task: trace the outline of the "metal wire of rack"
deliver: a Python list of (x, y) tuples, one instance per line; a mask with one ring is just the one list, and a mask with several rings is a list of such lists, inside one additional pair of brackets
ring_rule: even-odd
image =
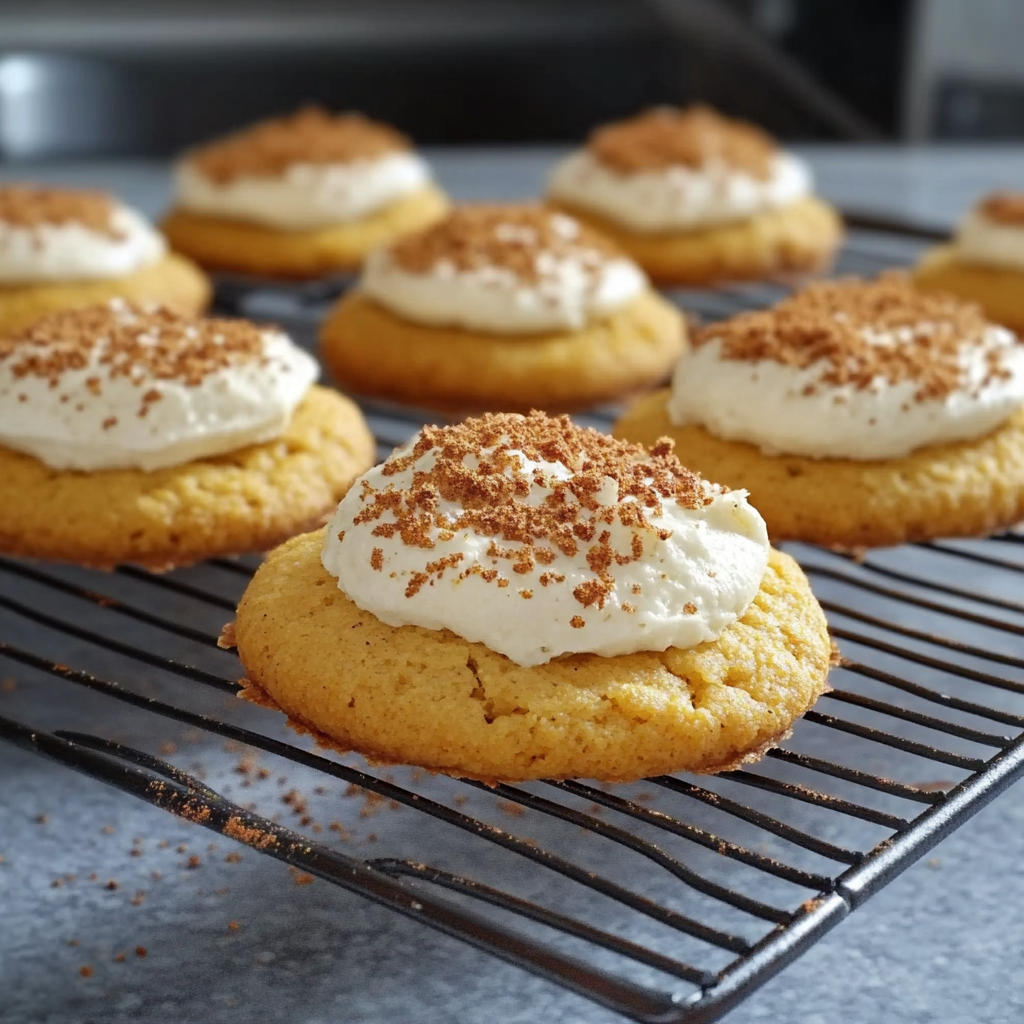
[[(846, 659), (833, 675), (834, 688), (802, 719), (792, 739), (751, 768), (702, 779), (665, 777), (646, 780), (663, 798), (656, 808), (628, 789), (570, 781), (489, 788), (468, 781), (402, 779), (267, 734), (278, 716), (240, 704), (239, 714), (209, 713), (199, 695), (236, 693), (237, 663), (215, 644), (255, 564), (252, 559), (220, 560), (160, 577), (127, 567), (108, 575), (0, 558), (0, 659), (119, 705), (223, 737), (415, 810), (440, 830), (444, 843), (424, 843), (419, 826), (402, 830), (400, 855), (360, 859), (241, 806), (163, 758), (81, 728), (44, 730), (0, 714), (0, 737), (102, 781), (558, 983), (637, 1021), (695, 1023), (719, 1018), (1024, 773), (1024, 604), (1015, 598), (1024, 566), (1024, 537), (1010, 534), (984, 541), (938, 542), (873, 553), (861, 560), (801, 545), (790, 548), (810, 576)], [(303, 337), (337, 289), (337, 284), (295, 289), (240, 287), (237, 282), (221, 296), (231, 310), (283, 320)], [(873, 222), (852, 236), (839, 270), (867, 274), (908, 259), (916, 242)], [(544, 823), (542, 842), (462, 810), (458, 794), (468, 789), (531, 811)], [(772, 286), (681, 295), (688, 311), (707, 318), (764, 305), (780, 293)], [(422, 420), (405, 410), (366, 406), (383, 455), (418, 429)], [(584, 420), (607, 427), (612, 411), (597, 409)]]

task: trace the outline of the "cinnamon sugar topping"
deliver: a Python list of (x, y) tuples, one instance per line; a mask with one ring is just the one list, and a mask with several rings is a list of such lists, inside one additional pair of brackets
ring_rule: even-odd
[(720, 160), (730, 167), (762, 180), (770, 177), (773, 159), (778, 148), (770, 136), (753, 125), (724, 117), (708, 107), (697, 105), (682, 110), (669, 107), (658, 107), (630, 119), (605, 126), (593, 132), (588, 141), (588, 148), (598, 160), (608, 168), (626, 174), (667, 169), (677, 165), (698, 170), (712, 160)]
[(554, 273), (558, 262), (569, 259), (577, 260), (586, 268), (596, 273), (609, 259), (622, 258), (622, 254), (612, 243), (572, 218), (536, 205), (480, 205), (462, 206), (437, 224), (423, 231), (406, 236), (389, 248), (391, 260), (411, 273), (426, 274), (441, 268), (462, 272), (502, 270), (512, 273), (525, 282), (537, 282)]
[(187, 159), (208, 178), (222, 184), (243, 176), (278, 176), (293, 164), (343, 164), (363, 160), (373, 160), (410, 149), (409, 139), (394, 129), (355, 113), (334, 115), (318, 107), (307, 107), (289, 116), (263, 121), (245, 130), (191, 152)]
[(978, 204), (977, 209), (986, 219), (995, 223), (1013, 226), (1024, 226), (1024, 192), (999, 191), (988, 195)]
[(101, 374), (88, 378), (86, 385), (93, 394), (101, 394), (105, 379), (123, 378), (141, 388), (138, 416), (145, 417), (151, 404), (162, 399), (161, 391), (151, 385), (154, 380), (176, 381), (187, 386), (198, 386), (210, 373), (263, 358), (263, 330), (247, 321), (214, 319), (188, 319), (160, 306), (140, 307), (117, 299), (107, 304), (53, 313), (39, 320), (18, 335), (0, 339), (0, 363), (10, 359), (10, 371), (16, 379), (36, 377), (46, 380), (51, 388), (59, 388), (64, 372), (86, 369), (95, 355)]
[[(852, 279), (817, 283), (783, 300), (770, 310), (744, 313), (699, 331), (693, 339), (695, 348), (719, 340), (723, 359), (749, 361), (770, 360), (800, 369), (821, 364), (820, 385), (848, 386), (864, 391), (880, 379), (892, 384), (910, 381), (916, 385), (915, 401), (942, 399), (968, 384), (963, 350), (984, 347), (990, 326), (979, 307), (942, 293), (916, 292), (903, 274), (889, 273), (874, 281)], [(1007, 376), (999, 348), (988, 352), (988, 374), (983, 380), (972, 382), (975, 389)], [(812, 394), (817, 386), (810, 384), (806, 390)]]
[(60, 225), (75, 224), (115, 239), (123, 236), (113, 225), (115, 202), (109, 194), (98, 190), (59, 188), (46, 188), (21, 184), (0, 186), (0, 221), (14, 227), (36, 229), (46, 225)]
[[(494, 413), (450, 427), (426, 427), (409, 453), (391, 457), (380, 470), (385, 478), (412, 471), (410, 486), (377, 488), (364, 479), (355, 525), (374, 523), (373, 537), (399, 538), (404, 546), (425, 551), (423, 569), (411, 574), (405, 595), (410, 598), (451, 571), (463, 579), (474, 575), (505, 588), (512, 579), (553, 563), (559, 554), (570, 557), (582, 552), (593, 577), (575, 586), (573, 596), (581, 606), (603, 608), (615, 585), (611, 569), (643, 559), (645, 534), (664, 540), (671, 532), (654, 527), (648, 520), (661, 514), (666, 499), (688, 509), (704, 509), (720, 491), (680, 465), (668, 440), (651, 450), (574, 425), (568, 417), (551, 418), (537, 411), (527, 417)], [(485, 554), (493, 566), (465, 565), (462, 552), (438, 558), (425, 554), (461, 532), (492, 539)], [(625, 550), (615, 550), (611, 532), (625, 526), (630, 537)], [(545, 588), (566, 582), (563, 574), (544, 571), (538, 581)], [(564, 466), (570, 473), (529, 466), (525, 463)], [(442, 501), (459, 509), (456, 514), (441, 512)], [(379, 568), (379, 549), (374, 549), (370, 565)], [(517, 593), (529, 600), (534, 591), (522, 587)]]

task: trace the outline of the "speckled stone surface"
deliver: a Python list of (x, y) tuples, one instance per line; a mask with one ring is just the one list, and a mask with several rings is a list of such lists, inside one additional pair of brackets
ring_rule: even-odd
[[(66, 769), (0, 742), (0, 1020), (4, 1024), (341, 1024), (611, 1024), (624, 1018), (319, 880), (308, 885), (282, 864)], [(1024, 953), (1024, 787), (1012, 788), (727, 1017), (730, 1024), (1007, 1024), (1024, 1020), (1024, 994), (1018, 980)], [(562, 898), (541, 873), (412, 812), (367, 801), (363, 793), (268, 756), (258, 759), (188, 727), (134, 711), (0, 659), (0, 712), (45, 728), (80, 728), (159, 753), (233, 798), (297, 827), (304, 812), (317, 836), (354, 857), (421, 855), (542, 901)], [(1024, 180), (1024, 149), (909, 153), (818, 148), (808, 151), (829, 198), (947, 225), (988, 184)], [(520, 197), (534, 194), (553, 155), (546, 151), (435, 154), (440, 180), (461, 198)], [(637, 861), (617, 847), (557, 831), (532, 811), (519, 818), (486, 793), (471, 792), (463, 810), (553, 846), (612, 877), (632, 878)], [(142, 666), (122, 680), (133, 689), (294, 741), (274, 715)], [(108, 185), (153, 215), (166, 202), (166, 167), (122, 164), (18, 169), (10, 177)], [(0, 638), (105, 673), (110, 659), (81, 642), (61, 642), (9, 612), (0, 612)], [(124, 623), (119, 637), (230, 676), (231, 655), (153, 637), (144, 627)], [(217, 609), (191, 612), (168, 593), (160, 611), (211, 632), (230, 615)], [(450, 804), (461, 791), (455, 784), (396, 772), (396, 779)], [(233, 598), (240, 583), (201, 569), (184, 578)], [(847, 764), (863, 747), (828, 734), (818, 749)], [(41, 606), (41, 593), (32, 584), (4, 579), (3, 594)], [(964, 773), (928, 766), (919, 781), (957, 780)], [(702, 814), (658, 792), (650, 806)], [(595, 906), (593, 920), (614, 929), (621, 923), (614, 911)], [(654, 880), (650, 894), (676, 899), (668, 880)], [(309, 803), (305, 810), (281, 799), (294, 789)], [(1007, 652), (1024, 653), (1024, 641), (1008, 641)], [(882, 755), (864, 770), (886, 771)], [(54, 597), (53, 615), (67, 609)]]

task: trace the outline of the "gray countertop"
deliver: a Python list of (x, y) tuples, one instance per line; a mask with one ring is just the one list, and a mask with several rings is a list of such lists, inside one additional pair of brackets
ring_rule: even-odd
[[(298, 886), (286, 867), (271, 859), (241, 848), (87, 778), (0, 743), (0, 1021), (4, 1024), (247, 1024), (254, 1020), (292, 1024), (612, 1024), (621, 1017), (325, 883)], [(726, 1018), (733, 1024), (869, 1024), (899, 1019), (907, 1024), (1007, 1024), (1024, 1019), (1024, 993), (1018, 980), (1024, 954), (1024, 786), (1011, 789)], [(217, 740), (116, 708), (87, 693), (0, 660), (0, 712), (46, 727), (84, 727), (153, 749), (177, 747), (173, 759), (240, 801), (255, 799), (267, 814), (283, 809), (278, 795), (294, 785), (308, 795), (314, 820), (339, 820), (353, 833), (346, 852), (365, 857), (414, 842), (426, 847), (449, 840), (405, 811), (379, 811), (333, 786), (316, 795), (317, 781), (295, 767), (264, 759), (272, 774), (263, 781), (236, 771), (240, 753)], [(841, 204), (941, 225), (951, 224), (980, 192), (994, 185), (1024, 184), (1024, 148), (897, 150), (808, 147), (823, 193)], [(441, 181), (458, 197), (525, 196), (536, 193), (553, 154), (548, 150), (431, 153)], [(106, 185), (154, 215), (167, 203), (167, 168), (156, 164), (124, 163), (2, 168), (4, 177)], [(10, 614), (0, 613), (0, 636), (48, 654), (53, 638)], [(242, 721), (261, 713), (220, 696), (189, 695), (193, 706)], [(178, 693), (155, 673), (140, 669), (132, 679), (147, 692)], [(83, 645), (73, 645), (76, 658), (102, 672), (102, 661)], [(210, 653), (211, 665), (228, 674), (226, 655)], [(213, 630), (225, 616), (221, 611), (200, 625)]]

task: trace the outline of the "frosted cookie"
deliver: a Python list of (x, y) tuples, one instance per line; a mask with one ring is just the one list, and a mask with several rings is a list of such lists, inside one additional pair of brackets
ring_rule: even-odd
[(137, 307), (113, 299), (109, 304), (49, 315), (18, 335), (0, 339), (0, 552), (107, 568), (129, 562), (163, 570), (207, 557), (265, 549), (323, 521), (355, 478), (374, 462), (374, 443), (356, 406), (338, 394), (312, 385), (319, 373), (315, 361), (277, 330), (242, 321), (186, 319), (159, 307)]
[(187, 259), (167, 252), (165, 240), (140, 214), (101, 191), (12, 184), (0, 186), (0, 335), (12, 333), (51, 312), (94, 304), (114, 297), (165, 304), (187, 315), (198, 315), (206, 308), (212, 291), (204, 274)]
[(685, 330), (679, 310), (652, 291), (643, 272), (611, 243), (566, 215), (535, 206), (463, 206), (432, 227), (376, 251), (368, 261), (357, 287), (343, 297), (321, 328), (321, 357), (337, 378), (353, 391), (450, 411), (578, 408), (644, 389), (665, 380), (685, 344)]
[(754, 760), (781, 738), (824, 690), (832, 652), (824, 616), (795, 561), (770, 549), (763, 521), (741, 491), (729, 492), (687, 471), (664, 443), (652, 451), (535, 412), (526, 417), (503, 414), (424, 431), (355, 484), (324, 531), (296, 538), (270, 555), (249, 585), (223, 642), (237, 644), (249, 698), (282, 709), (295, 725), (337, 748), (358, 750), (374, 762), (409, 763), (453, 775), (497, 781), (576, 777), (621, 781), (676, 771), (714, 772)]
[(671, 389), (642, 400), (615, 425), (615, 435), (648, 444), (663, 436), (674, 439), (682, 459), (697, 471), (714, 472), (726, 485), (747, 487), (765, 518), (773, 541), (799, 540), (842, 548), (889, 545), (938, 537), (986, 534), (1024, 519), (1024, 345), (1009, 331), (986, 320), (978, 307), (939, 293), (918, 293), (901, 276), (889, 275), (873, 282), (850, 280), (813, 285), (767, 311), (743, 314), (702, 330), (677, 368)]
[(284, 278), (309, 278), (357, 268), (371, 249), (403, 233), (423, 227), (441, 217), (449, 203), (432, 181), (428, 166), (398, 131), (355, 114), (333, 115), (316, 108), (306, 108), (290, 116), (261, 122), (241, 132), (186, 154), (176, 168), (176, 204), (162, 225), (173, 246), (209, 268)]
[(842, 238), (841, 218), (830, 206), (813, 196), (810, 171), (798, 157), (780, 150), (772, 138), (750, 124), (725, 118), (707, 107), (695, 106), (682, 110), (661, 106), (624, 122), (607, 125), (593, 132), (585, 148), (574, 153), (556, 167), (549, 182), (548, 201), (592, 225), (612, 239), (659, 283), (700, 286), (723, 281), (764, 278), (818, 271), (828, 266)]
[(962, 222), (952, 243), (934, 249), (927, 253), (914, 273), (915, 284), (924, 289), (945, 291), (980, 304), (990, 319), (1024, 335), (1024, 192), (998, 192), (985, 197)]

